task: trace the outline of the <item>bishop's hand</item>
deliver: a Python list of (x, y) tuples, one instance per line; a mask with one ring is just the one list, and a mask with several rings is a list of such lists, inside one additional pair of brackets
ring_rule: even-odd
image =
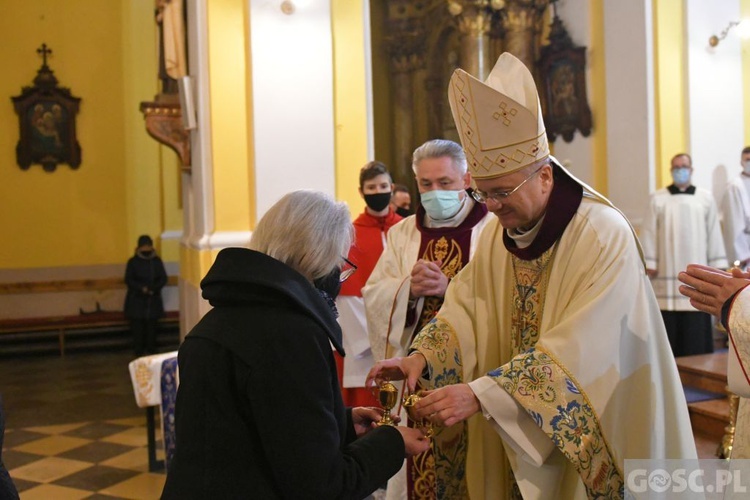
[(406, 380), (409, 391), (414, 393), (419, 378), (423, 372), (426, 366), (426, 360), (423, 355), (416, 352), (407, 357), (399, 357), (383, 360), (376, 363), (371, 369), (367, 376), (365, 387), (372, 388), (376, 387), (386, 381), (399, 380)]
[(426, 419), (436, 425), (443, 426), (450, 426), (467, 419), (482, 409), (478, 399), (468, 384), (454, 384), (437, 389), (421, 393), (421, 397), (414, 407), (415, 416), (420, 419)]

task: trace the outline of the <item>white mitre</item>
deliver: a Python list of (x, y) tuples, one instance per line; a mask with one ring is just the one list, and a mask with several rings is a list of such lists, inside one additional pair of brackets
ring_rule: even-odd
[(524, 64), (512, 54), (506, 52), (501, 55), (486, 81), (482, 82), (460, 69), (455, 70), (451, 78), (448, 91), (451, 110), (468, 163), (471, 176), (477, 179), (487, 179), (509, 174), (548, 157), (550, 152), (537, 91), (532, 75)]

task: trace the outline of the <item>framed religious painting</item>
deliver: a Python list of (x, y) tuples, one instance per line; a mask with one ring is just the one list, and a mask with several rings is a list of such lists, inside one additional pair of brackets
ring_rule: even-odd
[(585, 137), (590, 134), (592, 126), (592, 116), (587, 100), (585, 73), (586, 65), (586, 47), (575, 47), (556, 13), (549, 35), (550, 44), (542, 48), (538, 66), (540, 74), (540, 93), (545, 123), (549, 140), (553, 142), (559, 134), (567, 142), (571, 142), (577, 129)]
[(51, 52), (44, 43), (38, 51), (42, 56), (44, 62), (31, 86), (23, 87), (21, 95), (12, 97), (14, 108), (19, 118), (19, 140), (16, 147), (17, 162), (21, 169), (28, 170), (32, 164), (40, 164), (45, 171), (51, 172), (55, 170), (58, 164), (67, 164), (74, 169), (78, 168), (81, 162), (81, 149), (76, 137), (76, 116), (79, 110), (80, 98), (74, 97), (67, 88), (58, 87), (56, 77), (47, 65), (47, 56)]

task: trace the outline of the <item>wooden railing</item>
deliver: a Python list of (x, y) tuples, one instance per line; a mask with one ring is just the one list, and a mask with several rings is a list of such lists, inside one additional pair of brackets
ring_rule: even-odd
[[(60, 355), (64, 357), (66, 336), (69, 332), (98, 329), (124, 330), (128, 328), (128, 322), (122, 312), (110, 312), (102, 311), (93, 313), (68, 316), (58, 316), (8, 319), (0, 320), (0, 335), (39, 332), (47, 332), (57, 336)], [(158, 321), (161, 327), (176, 326), (179, 322), (179, 311), (169, 311)]]
[[(0, 295), (11, 294), (46, 293), (53, 292), (90, 291), (100, 291), (126, 288), (126, 284), (122, 278), (102, 278), (100, 279), (81, 279), (65, 280), (24, 282), (8, 283), (0, 283)], [(176, 286), (178, 282), (178, 276), (169, 276), (167, 286)]]

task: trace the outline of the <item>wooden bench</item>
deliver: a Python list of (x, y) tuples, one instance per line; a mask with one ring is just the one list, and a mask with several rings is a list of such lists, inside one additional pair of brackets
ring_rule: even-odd
[[(65, 356), (66, 340), (66, 334), (72, 332), (99, 329), (125, 330), (130, 327), (122, 311), (100, 311), (92, 313), (67, 316), (58, 316), (27, 318), (7, 319), (0, 320), (0, 335), (26, 333), (49, 332), (57, 337), (60, 355)], [(159, 321), (160, 327), (173, 327), (179, 325), (179, 311), (168, 311)]]

